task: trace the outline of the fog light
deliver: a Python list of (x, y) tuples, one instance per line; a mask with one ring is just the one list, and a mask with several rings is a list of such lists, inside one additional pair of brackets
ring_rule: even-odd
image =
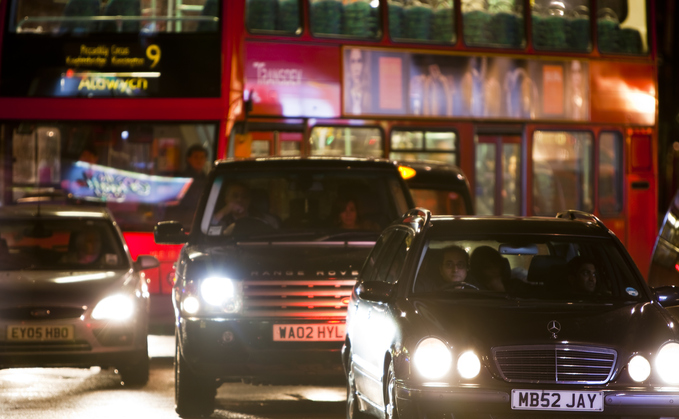
[(225, 331), (222, 336), (222, 343), (226, 344), (231, 343), (234, 339), (234, 334), (230, 331)]

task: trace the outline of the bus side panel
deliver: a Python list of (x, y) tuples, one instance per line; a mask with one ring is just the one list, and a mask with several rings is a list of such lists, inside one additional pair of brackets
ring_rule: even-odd
[(627, 188), (628, 215), (626, 247), (636, 263), (641, 273), (646, 277), (650, 266), (650, 262), (658, 228), (656, 205), (657, 199), (657, 190), (653, 174), (633, 174), (628, 177)]

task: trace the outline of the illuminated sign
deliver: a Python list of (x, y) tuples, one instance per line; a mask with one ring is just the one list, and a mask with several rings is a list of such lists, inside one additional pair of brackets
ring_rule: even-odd
[(97, 200), (118, 202), (156, 204), (160, 203), (169, 204), (181, 200), (192, 182), (193, 178), (153, 176), (77, 161), (67, 171), (62, 184), (63, 188), (77, 198), (89, 200)]

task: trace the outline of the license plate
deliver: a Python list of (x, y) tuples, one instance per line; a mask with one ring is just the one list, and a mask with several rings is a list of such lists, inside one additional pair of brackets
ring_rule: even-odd
[(514, 389), (512, 391), (511, 408), (517, 410), (542, 410), (565, 411), (604, 411), (603, 399), (604, 401), (603, 392), (591, 391), (562, 391), (540, 390), (526, 390)]
[(29, 326), (21, 325), (10, 325), (7, 329), (7, 340), (16, 341), (57, 341), (70, 340), (74, 339), (74, 325), (33, 325)]
[(345, 324), (277, 324), (273, 326), (273, 341), (343, 341), (345, 337)]

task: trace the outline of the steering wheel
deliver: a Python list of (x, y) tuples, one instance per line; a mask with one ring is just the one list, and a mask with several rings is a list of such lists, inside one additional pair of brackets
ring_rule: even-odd
[(465, 289), (479, 290), (481, 289), (477, 286), (467, 282), (461, 281), (463, 282), (457, 282), (446, 285), (443, 289), (444, 290)]

